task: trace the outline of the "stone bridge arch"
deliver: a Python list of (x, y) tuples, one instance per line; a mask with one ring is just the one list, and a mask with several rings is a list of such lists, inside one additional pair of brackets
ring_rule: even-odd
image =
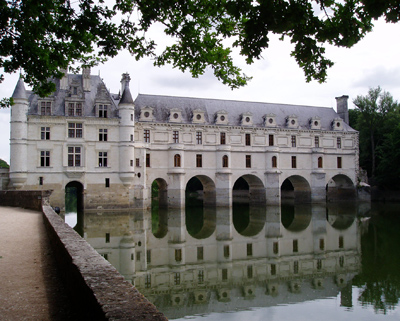
[(354, 184), (352, 180), (347, 176), (343, 174), (339, 174), (332, 177), (328, 182), (326, 186), (326, 198), (328, 202), (343, 200), (356, 200), (356, 189)]
[(294, 175), (289, 177), (284, 180), (281, 186), (281, 197), (282, 201), (294, 201), (296, 204), (301, 203), (311, 203), (311, 187), (308, 181), (303, 177), (298, 175)]

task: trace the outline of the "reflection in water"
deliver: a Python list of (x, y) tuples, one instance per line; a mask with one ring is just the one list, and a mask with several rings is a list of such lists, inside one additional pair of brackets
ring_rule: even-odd
[[(389, 249), (391, 241), (399, 243), (398, 235), (386, 237), (384, 228), (376, 227), (374, 220), (368, 225), (365, 219), (359, 220), (356, 215), (359, 208), (352, 206), (337, 207), (331, 204), (327, 206), (310, 205), (258, 208), (249, 207), (245, 209), (220, 208), (202, 211), (200, 215), (195, 210), (175, 209), (155, 214), (150, 211), (140, 211), (109, 213), (85, 213), (84, 224), (85, 239), (112, 264), (170, 319), (209, 313), (234, 311), (307, 302), (318, 299), (339, 297), (340, 306), (353, 310), (358, 294), (354, 295), (353, 284), (362, 287), (361, 302), (383, 310), (380, 300), (385, 302), (386, 310), (396, 307), (400, 289), (398, 277), (390, 279), (398, 285), (383, 283), (388, 279), (382, 279), (378, 291), (372, 284), (372, 273), (364, 262), (372, 263), (377, 269), (385, 259), (378, 254), (381, 249)], [(367, 233), (363, 236), (363, 250), (374, 253), (361, 260), (361, 232)], [(400, 263), (398, 258), (392, 270), (386, 271), (386, 278)], [(157, 226), (152, 223), (158, 217)]]

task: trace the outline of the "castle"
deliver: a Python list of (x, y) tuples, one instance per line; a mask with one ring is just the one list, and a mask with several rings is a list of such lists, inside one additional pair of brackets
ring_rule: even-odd
[[(129, 88), (130, 75), (122, 74), (120, 94), (110, 94), (100, 76), (90, 75), (90, 69), (83, 68), (82, 74), (66, 74), (60, 79), (55, 80), (56, 92), (44, 98), (25, 90), (22, 78), (18, 81), (13, 96), (14, 104), (11, 109), (10, 164), (10, 180), (8, 189), (53, 190), (50, 200), (52, 205), (64, 208), (67, 187), (75, 187), (81, 196), (78, 205), (86, 209), (145, 208), (151, 205), (151, 186), (155, 181), (159, 188), (159, 205), (173, 207), (184, 207), (188, 182), (195, 177), (200, 183), (201, 194), (205, 205), (230, 206), (236, 194), (244, 195), (253, 204), (279, 204), (284, 197), (306, 202), (319, 202), (340, 198), (357, 198), (358, 152), (358, 133), (348, 125), (348, 96), (337, 97), (337, 112), (330, 108), (210, 99), (187, 98), (139, 94), (134, 101)], [(237, 185), (246, 186), (238, 191)]]

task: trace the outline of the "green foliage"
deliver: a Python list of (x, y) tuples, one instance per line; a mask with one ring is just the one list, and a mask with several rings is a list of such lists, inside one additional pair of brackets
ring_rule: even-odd
[(9, 168), (9, 164), (5, 161), (1, 159), (0, 160), (0, 168)]
[(374, 216), (370, 221), (368, 232), (362, 236), (362, 264), (361, 273), (353, 279), (353, 285), (357, 286), (362, 290), (358, 298), (362, 305), (372, 305), (375, 311), (385, 314), (397, 307), (400, 297), (400, 275), (399, 271), (400, 259), (400, 253), (398, 245), (400, 244), (400, 235), (398, 231), (400, 227), (400, 222), (397, 209), (394, 213), (389, 213)]
[(372, 183), (393, 188), (400, 188), (400, 169), (397, 165), (400, 161), (400, 153), (398, 152), (400, 148), (400, 106), (398, 102), (394, 100), (390, 93), (382, 91), (380, 87), (375, 88), (371, 88), (366, 96), (358, 96), (353, 102), (357, 109), (349, 113), (350, 123), (353, 127), (359, 131), (360, 166), (367, 170), (369, 176), (372, 180)]
[[(294, 45), (292, 55), (303, 70), (307, 81), (315, 80), (322, 82), (326, 80), (328, 68), (334, 63), (325, 56), (324, 44), (332, 44), (341, 47), (351, 47), (373, 28), (372, 20), (384, 16), (388, 22), (397, 22), (400, 18), (397, 0), (354, 0), (350, 1), (328, 0), (306, 0), (302, 1), (270, 0), (257, 1), (243, 0), (236, 1), (228, 0), (117, 0), (112, 6), (104, 1), (80, 0), (72, 3), (66, 0), (44, 0), (40, 2), (30, 0), (0, 1), (0, 65), (6, 74), (22, 70), (25, 81), (41, 96), (46, 96), (55, 89), (49, 78), (62, 76), (61, 70), (77, 62), (86, 66), (92, 66), (117, 55), (120, 50), (127, 49), (137, 60), (147, 56), (153, 58), (156, 66), (169, 64), (183, 71), (190, 71), (193, 77), (199, 77), (210, 67), (218, 79), (232, 88), (243, 86), (250, 80), (233, 62), (229, 39), (249, 64), (262, 57), (263, 50), (269, 47), (269, 34), (277, 34), (289, 39)], [(160, 49), (153, 40), (147, 38), (146, 33), (154, 24), (162, 24), (166, 35), (171, 39), (170, 44)], [(10, 101), (2, 100), (0, 106), (8, 106)]]

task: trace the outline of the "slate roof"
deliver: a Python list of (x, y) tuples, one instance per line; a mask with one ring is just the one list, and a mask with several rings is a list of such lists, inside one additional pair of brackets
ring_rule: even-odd
[[(277, 127), (282, 128), (287, 128), (286, 123), (286, 118), (291, 115), (296, 115), (298, 120), (299, 129), (310, 129), (309, 119), (317, 116), (320, 118), (322, 130), (331, 130), (331, 124), (334, 119), (339, 117), (333, 108), (319, 107), (296, 105), (238, 101), (211, 99), (164, 96), (139, 94), (135, 101), (135, 113), (136, 119), (139, 119), (140, 113), (140, 109), (144, 107), (153, 107), (155, 122), (168, 122), (169, 115), (172, 108), (177, 108), (181, 110), (182, 114), (183, 123), (192, 123), (192, 110), (199, 109), (205, 112), (205, 123), (211, 125), (215, 124), (215, 116), (218, 111), (224, 110), (228, 112), (229, 126), (241, 126), (241, 115), (247, 112), (251, 112), (253, 117), (253, 126), (260, 127), (264, 127), (264, 121), (263, 116), (267, 114), (276, 114), (276, 119)], [(347, 124), (343, 123), (344, 131), (356, 131)]]
[(28, 93), (25, 89), (24, 83), (22, 78), (20, 77), (15, 88), (13, 93), (12, 98), (17, 99), (25, 99), (28, 97)]

